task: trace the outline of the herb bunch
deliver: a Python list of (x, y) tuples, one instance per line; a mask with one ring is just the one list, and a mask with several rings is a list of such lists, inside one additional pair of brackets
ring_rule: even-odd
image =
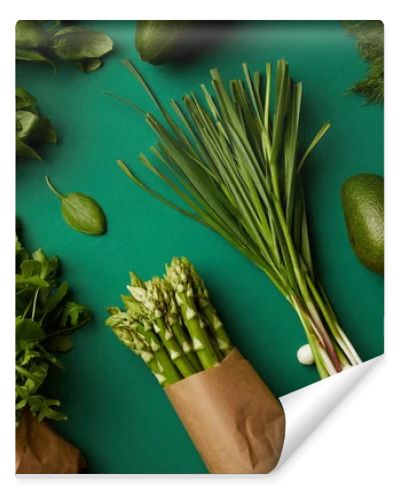
[(66, 352), (72, 348), (71, 333), (86, 324), (91, 319), (91, 314), (86, 306), (68, 300), (68, 282), (58, 283), (57, 278), (59, 267), (59, 261), (57, 257), (47, 257), (40, 248), (30, 255), (17, 237), (16, 242), (16, 401), (16, 416), (17, 422), (22, 411), (27, 408), (40, 421), (46, 418), (56, 420), (65, 420), (66, 416), (56, 409), (60, 405), (60, 401), (45, 396), (42, 392), (42, 387), (52, 365), (63, 368), (53, 352)]
[(305, 150), (299, 148), (300, 113), (303, 89), (301, 83), (293, 83), (290, 77), (288, 64), (283, 60), (278, 61), (276, 68), (274, 107), (272, 104), (272, 66), (268, 62), (264, 76), (256, 71), (252, 77), (247, 65), (243, 64), (244, 80), (232, 80), (227, 90), (217, 69), (211, 70), (213, 94), (202, 84), (203, 101), (193, 92), (183, 97), (183, 106), (172, 99), (171, 106), (176, 118), (165, 109), (133, 64), (125, 59), (124, 64), (143, 86), (163, 116), (163, 122), (150, 113), (145, 114), (146, 121), (155, 133), (159, 142), (149, 150), (164, 168), (159, 167), (142, 153), (139, 158), (150, 171), (165, 182), (186, 204), (190, 210), (182, 208), (143, 183), (122, 160), (118, 160), (118, 165), (135, 184), (178, 211), (216, 231), (241, 252), (266, 274), (292, 306), (298, 315), (313, 353), (317, 369), (321, 378), (335, 374), (347, 367), (359, 364), (361, 360), (341, 328), (325, 293), (316, 276), (311, 254), (304, 192), (302, 184), (301, 171), (309, 155), (331, 126), (325, 123)]
[(344, 21), (344, 26), (348, 32), (356, 37), (358, 50), (361, 56), (369, 65), (368, 72), (366, 78), (354, 84), (351, 89), (354, 92), (363, 95), (371, 103), (382, 103), (384, 99), (384, 27), (382, 21), (362, 21), (358, 22), (348, 21)]
[(126, 286), (131, 295), (121, 295), (125, 310), (113, 306), (108, 309), (110, 315), (106, 322), (121, 342), (136, 354), (142, 358), (162, 386), (167, 386), (205, 369), (216, 366), (233, 348), (228, 335), (211, 302), (203, 281), (187, 258), (173, 258), (170, 265), (166, 266), (166, 273), (163, 279), (158, 276), (144, 283), (135, 273), (130, 273), (130, 285)]

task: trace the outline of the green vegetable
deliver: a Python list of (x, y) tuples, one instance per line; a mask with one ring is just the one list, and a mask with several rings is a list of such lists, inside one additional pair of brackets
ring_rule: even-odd
[(38, 21), (26, 20), (21, 20), (16, 23), (16, 44), (18, 48), (35, 49), (46, 46), (49, 40), (49, 35), (47, 32)]
[(136, 48), (139, 53), (142, 60), (150, 63), (156, 65), (172, 62), (179, 58), (182, 53), (187, 50), (187, 46), (190, 41), (190, 28), (194, 21), (170, 21), (166, 20), (150, 21), (143, 20), (137, 22), (135, 41)]
[(56, 420), (65, 420), (66, 416), (61, 413), (56, 409), (61, 403), (57, 400), (46, 397), (42, 392), (42, 386), (52, 365), (63, 368), (61, 364), (53, 353), (55, 351), (68, 351), (72, 346), (70, 335), (73, 331), (87, 323), (92, 316), (86, 307), (68, 300), (68, 285), (66, 281), (60, 284), (56, 281), (59, 268), (59, 261), (57, 257), (48, 258), (39, 248), (31, 256), (17, 237), (16, 242), (16, 414), (17, 422), (22, 411), (27, 408), (40, 421), (45, 418)]
[(49, 26), (49, 22), (31, 21), (18, 21), (16, 25), (16, 58), (25, 61), (44, 62), (54, 66), (57, 60), (71, 61), (76, 62), (83, 71), (89, 72), (94, 71), (102, 65), (101, 57), (102, 57), (113, 49), (113, 42), (106, 34), (92, 31), (82, 27), (70, 26), (63, 27), (60, 22), (55, 22)]
[(201, 278), (187, 258), (173, 259), (170, 265), (166, 267), (166, 274), (164, 279), (156, 277), (149, 281), (144, 282), (131, 272), (131, 282), (128, 288), (130, 296), (121, 296), (125, 306), (125, 310), (115, 307), (109, 307), (109, 317), (106, 322), (112, 329), (121, 342), (142, 358), (161, 384), (167, 386), (198, 372), (217, 365), (233, 348), (225, 329), (210, 301), (208, 292)]
[(77, 192), (73, 192), (66, 195), (63, 195), (55, 189), (47, 175), (45, 178), (50, 190), (61, 200), (61, 212), (64, 219), (67, 224), (74, 229), (80, 232), (91, 235), (103, 235), (106, 231), (106, 219), (103, 210), (94, 199), (84, 194)]
[(210, 94), (205, 85), (201, 86), (205, 105), (193, 92), (183, 98), (183, 105), (170, 101), (177, 120), (162, 106), (138, 71), (130, 62), (125, 60), (124, 64), (146, 89), (164, 118), (163, 123), (149, 112), (145, 120), (158, 136), (158, 143), (150, 150), (167, 170), (169, 175), (141, 153), (140, 159), (147, 168), (166, 183), (188, 206), (188, 211), (146, 186), (120, 159), (117, 163), (127, 176), (140, 187), (182, 213), (218, 232), (263, 271), (275, 285), (298, 314), (314, 356), (317, 370), (322, 378), (338, 373), (346, 367), (359, 364), (361, 360), (341, 328), (325, 293), (317, 280), (311, 254), (301, 170), (308, 156), (330, 127), (330, 123), (325, 123), (305, 150), (301, 150), (298, 146), (302, 84), (291, 82), (288, 64), (282, 60), (277, 62), (276, 73), (274, 109), (271, 104), (272, 82), (272, 66), (267, 63), (265, 76), (256, 71), (251, 77), (247, 64), (243, 65), (245, 81), (233, 80), (227, 90), (217, 69), (211, 70), (214, 95)]
[(368, 73), (365, 79), (356, 83), (352, 86), (351, 90), (364, 96), (371, 103), (382, 103), (384, 99), (384, 24), (380, 21), (361, 21), (359, 22), (345, 21), (344, 26), (348, 32), (356, 37), (358, 50), (361, 56), (369, 65)]
[(57, 135), (48, 118), (41, 117), (36, 106), (36, 99), (23, 88), (16, 88), (16, 153), (17, 157), (26, 157), (35, 158), (41, 160), (41, 157), (33, 147), (42, 142), (46, 142), (55, 144), (57, 141)]
[(342, 201), (348, 233), (351, 244), (357, 256), (362, 263), (371, 270), (381, 274), (384, 274), (384, 184), (383, 177), (371, 174), (361, 174), (349, 178), (344, 184), (342, 190)]

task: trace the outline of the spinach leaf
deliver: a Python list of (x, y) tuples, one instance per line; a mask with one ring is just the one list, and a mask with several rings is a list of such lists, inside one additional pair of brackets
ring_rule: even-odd
[(99, 58), (112, 50), (113, 44), (112, 39), (103, 33), (96, 32), (77, 27), (71, 26), (66, 28), (63, 28), (56, 32), (53, 38), (52, 47), (56, 55), (62, 59), (72, 61), (78, 61), (87, 58)]
[(17, 22), (16, 27), (16, 56), (17, 60), (36, 62), (43, 62), (51, 65), (55, 68), (55, 61), (59, 60), (76, 62), (81, 69), (86, 72), (91, 72), (96, 70), (102, 66), (101, 58), (113, 49), (113, 42), (110, 37), (103, 33), (90, 30), (83, 27), (71, 26), (62, 26), (60, 21), (54, 23), (49, 26), (49, 22), (37, 21), (26, 21), (22, 20)]
[(73, 192), (66, 195), (63, 195), (55, 189), (50, 180), (46, 175), (46, 181), (50, 189), (61, 201), (61, 212), (64, 219), (67, 224), (74, 229), (80, 232), (91, 235), (101, 235), (105, 233), (106, 229), (106, 219), (103, 210), (94, 199), (82, 193), (77, 192)]
[(36, 99), (28, 92), (22, 88), (16, 88), (16, 153), (17, 157), (29, 157), (38, 159), (42, 159), (33, 146), (42, 142), (46, 142), (55, 144), (57, 141), (57, 135), (49, 119), (41, 116), (38, 111), (36, 105)]
[(88, 59), (83, 59), (78, 63), (83, 72), (92, 72), (96, 70), (100, 67), (102, 66), (102, 62), (100, 58), (86, 58)]
[(16, 23), (16, 44), (18, 48), (27, 48), (32, 49), (36, 48), (45, 47), (48, 42), (48, 35), (46, 31), (42, 28), (39, 22), (30, 20), (21, 20)]
[(16, 49), (16, 59), (18, 60), (34, 62), (43, 62), (52, 66), (55, 67), (55, 65), (53, 61), (44, 55), (36, 49), (31, 49), (21, 48), (17, 46)]

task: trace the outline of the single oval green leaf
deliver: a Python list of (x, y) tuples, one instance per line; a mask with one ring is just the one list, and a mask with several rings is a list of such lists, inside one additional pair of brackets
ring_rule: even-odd
[(48, 41), (48, 36), (46, 32), (40, 25), (38, 21), (26, 20), (21, 20), (16, 23), (16, 46), (19, 48), (27, 48), (29, 49), (42, 47), (46, 45)]
[(85, 194), (77, 192), (73, 192), (66, 195), (65, 196), (58, 192), (51, 183), (49, 178), (46, 175), (46, 181), (50, 189), (61, 201), (61, 211), (64, 219), (67, 224), (74, 229), (80, 232), (91, 235), (103, 235), (106, 231), (106, 217), (100, 205), (92, 198)]
[(18, 60), (34, 62), (43, 62), (52, 66), (55, 68), (55, 65), (53, 61), (44, 55), (36, 49), (30, 49), (20, 48), (16, 47), (16, 59)]
[(83, 28), (75, 27), (71, 26), (60, 30), (54, 35), (52, 47), (56, 55), (64, 60), (77, 61), (87, 58), (98, 58), (111, 51), (113, 47), (113, 43), (110, 37), (103, 33), (91, 31)]
[(73, 228), (84, 233), (94, 235), (102, 235), (106, 230), (106, 221), (104, 213), (96, 201), (92, 198), (82, 193), (77, 192), (73, 192), (64, 197), (62, 201), (61, 210), (65, 221)]
[(96, 71), (98, 69), (102, 66), (102, 62), (101, 59), (97, 58), (87, 58), (89, 59), (84, 59), (78, 62), (82, 70), (83, 71), (87, 73)]
[(33, 136), (37, 136), (37, 131), (39, 128), (40, 121), (40, 117), (33, 113), (29, 111), (20, 110), (16, 112), (16, 119), (18, 124), (17, 137), (23, 140), (29, 139)]

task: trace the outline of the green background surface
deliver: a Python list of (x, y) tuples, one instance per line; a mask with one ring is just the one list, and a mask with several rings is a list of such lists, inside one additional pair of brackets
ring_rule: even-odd
[[(146, 180), (153, 180), (137, 161), (137, 155), (153, 143), (154, 137), (141, 116), (103, 93), (107, 90), (129, 97), (145, 109), (152, 110), (152, 105), (142, 89), (119, 61), (127, 56), (137, 64), (161, 99), (178, 98), (209, 80), (209, 69), (217, 66), (226, 79), (241, 76), (241, 63), (247, 61), (251, 68), (263, 71), (265, 62), (283, 57), (289, 62), (293, 78), (304, 83), (304, 94), (301, 134), (308, 141), (323, 122), (329, 119), (333, 126), (306, 165), (305, 174), (313, 249), (318, 271), (344, 329), (364, 361), (383, 353), (383, 278), (365, 269), (357, 260), (348, 242), (340, 201), (340, 189), (346, 177), (362, 172), (383, 173), (383, 106), (365, 106), (361, 97), (345, 94), (350, 85), (365, 75), (366, 65), (359, 57), (354, 41), (337, 22), (252, 22), (235, 25), (224, 42), (187, 65), (153, 67), (140, 61), (133, 44), (134, 22), (119, 22), (86, 22), (82, 24), (108, 33), (115, 41), (115, 51), (107, 57), (103, 68), (91, 74), (82, 73), (72, 65), (60, 63), (54, 76), (51, 67), (29, 63), (17, 64), (17, 83), (37, 97), (41, 112), (50, 118), (60, 137), (59, 145), (40, 148), (45, 161), (25, 160), (17, 162), (17, 214), (23, 226), (23, 242), (32, 250), (40, 246), (50, 255), (57, 254), (61, 258), (64, 276), (72, 287), (74, 300), (88, 305), (94, 314), (94, 321), (75, 335), (75, 349), (62, 357), (66, 372), (54, 372), (49, 391), (62, 400), (62, 410), (70, 416), (68, 421), (56, 425), (61, 433), (84, 450), (91, 473), (204, 473), (206, 469), (164, 394), (142, 361), (121, 345), (104, 325), (107, 305), (119, 304), (119, 294), (124, 293), (130, 269), (147, 279), (163, 272), (163, 265), (175, 255), (188, 255), (204, 278), (233, 341), (252, 363), (277, 396), (289, 393), (318, 380), (316, 369), (298, 364), (295, 351), (306, 341), (300, 323), (290, 307), (264, 275), (219, 236), (161, 204), (134, 186), (116, 166), (115, 159), (123, 158)], [(105, 210), (109, 226), (106, 236), (91, 237), (73, 231), (62, 221), (57, 200), (45, 185), (44, 175), (48, 175), (62, 192), (81, 191), (95, 197)], [(169, 194), (167, 188), (160, 186), (162, 193)]]

